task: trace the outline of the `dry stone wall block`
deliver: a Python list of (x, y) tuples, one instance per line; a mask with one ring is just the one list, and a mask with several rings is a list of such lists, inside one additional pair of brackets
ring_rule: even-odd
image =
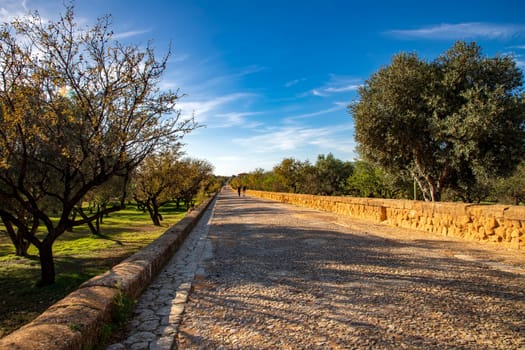
[(523, 249), (525, 238), (525, 207), (497, 205), (476, 205), (461, 203), (438, 203), (404, 200), (317, 196), (285, 193), (278, 193), (248, 190), (247, 194), (259, 197), (335, 213), (339, 215), (359, 218), (401, 227), (410, 228), (443, 235), (484, 242), (495, 242), (507, 247)]

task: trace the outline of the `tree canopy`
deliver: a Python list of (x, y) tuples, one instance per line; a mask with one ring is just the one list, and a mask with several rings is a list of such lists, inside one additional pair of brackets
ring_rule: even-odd
[[(127, 178), (136, 166), (158, 147), (177, 144), (182, 136), (197, 127), (192, 119), (183, 119), (176, 109), (179, 92), (161, 91), (159, 86), (169, 55), (158, 60), (151, 45), (143, 49), (136, 46), (126, 46), (113, 40), (110, 16), (101, 17), (94, 26), (83, 29), (76, 25), (73, 7), (68, 7), (58, 21), (44, 21), (38, 14), (1, 25), (0, 31), (0, 199), (0, 216), (6, 225), (18, 227), (27, 239), (38, 248), (42, 267), (42, 284), (54, 283), (53, 243), (66, 229), (94, 220), (115, 207), (75, 221), (72, 215), (74, 208), (91, 190), (115, 177)], [(47, 234), (40, 238), (31, 234), (34, 221), (45, 224)], [(59, 220), (51, 220), (50, 209), (59, 212)]]
[(401, 53), (393, 57), (391, 64), (374, 73), (359, 90), (359, 100), (348, 107), (355, 121), (355, 136), (359, 146), (359, 152), (363, 158), (379, 165), (390, 172), (408, 171), (418, 184), (426, 200), (439, 201), (444, 189), (450, 189), (468, 200), (485, 178), (509, 175), (525, 156), (525, 101), (522, 86), (522, 73), (512, 58), (507, 56), (485, 57), (476, 43), (457, 42), (454, 46), (432, 62), (426, 62), (414, 54)]

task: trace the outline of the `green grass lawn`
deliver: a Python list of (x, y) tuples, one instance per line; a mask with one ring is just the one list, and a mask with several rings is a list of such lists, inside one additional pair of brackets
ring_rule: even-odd
[(55, 302), (59, 300), (75, 289), (83, 282), (105, 271), (159, 237), (169, 227), (181, 220), (187, 212), (183, 209), (178, 210), (171, 206), (164, 207), (161, 211), (164, 219), (161, 228), (152, 225), (148, 214), (137, 210), (134, 206), (130, 205), (127, 209), (112, 214), (108, 217), (104, 218), (104, 222), (101, 226), (102, 236), (94, 236), (86, 226), (75, 227), (73, 232), (66, 232), (55, 242), (53, 250), (55, 258), (56, 281), (54, 285), (40, 288), (35, 286), (40, 277), (40, 267), (37, 249), (32, 246), (29, 250), (30, 258), (16, 257), (13, 245), (6, 234), (0, 234), (0, 338), (33, 319)]

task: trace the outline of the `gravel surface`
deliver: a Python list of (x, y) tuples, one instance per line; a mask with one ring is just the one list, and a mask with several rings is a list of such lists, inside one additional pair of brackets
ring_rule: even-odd
[(395, 228), (337, 217), (331, 214), (250, 197), (238, 197), (236, 193), (225, 189), (218, 198), (208, 233), (212, 251), (195, 280), (184, 312), (176, 341), (179, 349), (473, 349), (525, 349), (525, 253), (460, 241), (410, 230)]

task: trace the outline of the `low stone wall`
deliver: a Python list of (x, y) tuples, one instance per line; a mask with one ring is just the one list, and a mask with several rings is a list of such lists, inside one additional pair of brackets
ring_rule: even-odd
[(493, 242), (505, 247), (517, 249), (525, 249), (525, 207), (519, 206), (497, 205), (484, 205), (442, 202), (437, 203), (406, 200), (377, 199), (345, 197), (320, 196), (297, 194), (256, 191), (248, 190), (246, 194), (259, 197), (330, 212), (341, 215), (371, 220), (395, 226), (416, 229), (448, 236), (464, 238), (468, 240), (484, 242)]
[(112, 322), (112, 313), (116, 311), (116, 301), (121, 298), (136, 299), (151, 282), (178, 249), (213, 199), (209, 199), (187, 215), (152, 243), (103, 274), (95, 277), (82, 284), (78, 289), (53, 305), (33, 321), (10, 334), (0, 340), (0, 350), (74, 350), (93, 349), (98, 342), (103, 328)]

